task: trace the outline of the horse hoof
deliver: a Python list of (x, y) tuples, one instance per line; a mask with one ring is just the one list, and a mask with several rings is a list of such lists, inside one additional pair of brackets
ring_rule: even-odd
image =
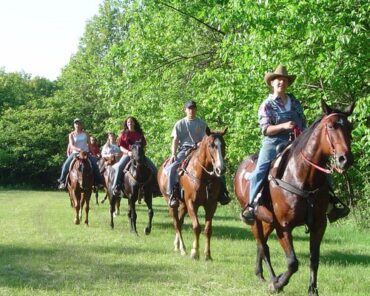
[(79, 225), (80, 223), (81, 222), (77, 219), (75, 219), (74, 222), (75, 225)]
[(145, 227), (144, 230), (145, 235), (149, 235), (151, 233), (151, 229), (149, 227)]
[(190, 257), (195, 260), (199, 260), (199, 253), (195, 250), (193, 249), (191, 252), (191, 253)]
[(274, 283), (270, 283), (268, 287), (269, 293), (277, 293), (277, 289), (275, 287)]
[(213, 261), (212, 257), (210, 255), (206, 255), (205, 258), (206, 261)]

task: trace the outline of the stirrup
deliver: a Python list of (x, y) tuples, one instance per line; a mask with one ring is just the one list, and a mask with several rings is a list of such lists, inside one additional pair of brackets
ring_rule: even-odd
[(333, 204), (333, 206), (329, 213), (327, 213), (327, 216), (330, 223), (333, 223), (339, 219), (346, 217), (350, 212), (350, 208), (348, 207), (344, 204), (340, 202), (340, 203)]
[(229, 196), (227, 191), (225, 192), (224, 192), (220, 194), (218, 202), (222, 205), (226, 205), (230, 203), (231, 199)]
[(242, 221), (248, 224), (253, 224), (255, 221), (255, 208), (252, 206), (248, 204), (242, 211), (240, 214), (240, 217)]
[(175, 208), (179, 206), (179, 202), (177, 197), (174, 196), (174, 192), (170, 197), (168, 204), (171, 208)]

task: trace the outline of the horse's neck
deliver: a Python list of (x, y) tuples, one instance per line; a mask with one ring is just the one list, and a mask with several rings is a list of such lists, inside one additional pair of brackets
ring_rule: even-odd
[(146, 164), (144, 163), (139, 163), (135, 161), (133, 161), (130, 168), (130, 172), (135, 179), (138, 179), (146, 177), (146, 175), (148, 172), (148, 168)]
[(297, 186), (301, 188), (313, 188), (318, 186), (316, 185), (326, 181), (325, 174), (304, 160), (302, 154), (308, 159), (312, 162), (320, 166), (325, 166), (328, 158), (324, 153), (321, 147), (320, 143), (321, 139), (317, 138), (322, 134), (317, 132), (312, 134), (307, 142), (303, 147), (301, 151), (295, 151), (288, 161), (286, 169), (283, 175), (283, 179), (290, 180), (290, 182)]
[(212, 163), (211, 159), (208, 158), (206, 150), (206, 143), (201, 143), (201, 144), (195, 152), (190, 160), (188, 167), (192, 167), (193, 173), (196, 177), (200, 177), (205, 174), (206, 174), (205, 170), (202, 168), (204, 168), (208, 170), (212, 170)]

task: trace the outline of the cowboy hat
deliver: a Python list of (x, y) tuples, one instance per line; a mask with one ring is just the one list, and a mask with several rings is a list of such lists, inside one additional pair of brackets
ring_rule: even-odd
[(287, 78), (288, 82), (288, 85), (291, 85), (294, 81), (296, 79), (296, 75), (289, 75), (284, 65), (279, 65), (273, 73), (266, 73), (264, 78), (267, 85), (270, 86), (271, 86), (271, 81), (278, 77), (283, 77)]

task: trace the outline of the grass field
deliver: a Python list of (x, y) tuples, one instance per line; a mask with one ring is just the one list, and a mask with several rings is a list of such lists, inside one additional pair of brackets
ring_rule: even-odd
[[(91, 205), (89, 227), (73, 224), (73, 213), (66, 193), (61, 192), (31, 191), (4, 191), (0, 192), (0, 295), (179, 295), (269, 295), (266, 283), (259, 283), (254, 274), (256, 248), (249, 229), (238, 220), (239, 209), (235, 203), (218, 209), (214, 223), (214, 229), (211, 247), (213, 262), (206, 262), (203, 257), (198, 261), (193, 261), (187, 256), (182, 256), (172, 251), (174, 234), (164, 201), (160, 197), (154, 200), (154, 214), (152, 234), (144, 236), (143, 230), (147, 220), (146, 208), (144, 204), (138, 206), (138, 223), (139, 237), (130, 233), (126, 214), (127, 208), (125, 199), (121, 208), (121, 215), (116, 218), (114, 231), (110, 230), (109, 223), (108, 205)], [(370, 295), (370, 234), (355, 227), (351, 220), (346, 220), (328, 227), (322, 247), (318, 283), (320, 295)], [(300, 262), (300, 268), (280, 295), (307, 295), (309, 275), (308, 262), (308, 238), (302, 226), (294, 231), (296, 253)], [(285, 271), (286, 265), (283, 252), (273, 235), (269, 244), (274, 267), (277, 273)], [(189, 252), (193, 237), (188, 217), (185, 222), (184, 237)], [(203, 250), (204, 240), (202, 235), (201, 247)]]

